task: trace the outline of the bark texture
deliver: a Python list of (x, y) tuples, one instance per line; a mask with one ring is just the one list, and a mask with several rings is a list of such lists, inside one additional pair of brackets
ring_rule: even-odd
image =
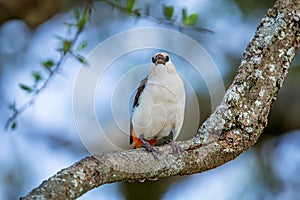
[(289, 66), (299, 47), (300, 37), (300, 0), (278, 0), (272, 9), (268, 10), (267, 15), (262, 19), (254, 37), (245, 51), (242, 60), (232, 84), (227, 91), (221, 103), (204, 123), (192, 139), (178, 143), (184, 151), (180, 156), (173, 156), (171, 146), (167, 145), (157, 148), (164, 153), (159, 154), (159, 161), (155, 160), (152, 155), (141, 149), (105, 153), (100, 155), (87, 157), (67, 168), (62, 170), (31, 191), (24, 199), (75, 199), (91, 189), (109, 183), (120, 181), (132, 181), (158, 178), (177, 175), (184, 175), (198, 173), (214, 168), (232, 160), (252, 146), (258, 139), (267, 124), (268, 114), (277, 94), (280, 89), (287, 74)]
[(12, 19), (20, 19), (26, 23), (29, 27), (33, 28), (39, 25), (45, 21), (50, 18), (59, 11), (65, 8), (70, 6), (72, 4), (78, 4), (83, 2), (83, 0), (74, 3), (70, 0), (0, 0), (0, 24)]

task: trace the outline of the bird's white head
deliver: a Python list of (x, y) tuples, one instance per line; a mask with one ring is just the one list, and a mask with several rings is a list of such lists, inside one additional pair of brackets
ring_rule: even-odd
[(163, 70), (161, 71), (166, 71), (170, 73), (176, 72), (176, 68), (172, 62), (169, 55), (167, 53), (163, 52), (161, 52), (154, 54), (152, 57), (152, 65), (150, 69), (150, 75), (153, 72)]
[(165, 65), (169, 63), (170, 61), (171, 63), (170, 57), (167, 53), (163, 52), (161, 52), (154, 54), (152, 57), (152, 63), (154, 63), (156, 65), (161, 64)]

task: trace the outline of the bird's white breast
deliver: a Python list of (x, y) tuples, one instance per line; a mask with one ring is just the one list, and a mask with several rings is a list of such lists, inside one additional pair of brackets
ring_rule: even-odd
[(174, 129), (175, 131), (175, 135), (177, 136), (182, 126), (184, 114), (185, 100), (185, 94), (183, 81), (181, 79), (174, 69), (163, 65), (158, 65), (151, 68), (149, 74), (147, 83), (144, 90), (141, 95), (139, 101), (139, 106), (135, 108), (133, 113), (132, 118), (133, 127), (135, 131), (137, 136), (142, 136), (146, 139), (159, 138), (169, 135), (171, 130)]

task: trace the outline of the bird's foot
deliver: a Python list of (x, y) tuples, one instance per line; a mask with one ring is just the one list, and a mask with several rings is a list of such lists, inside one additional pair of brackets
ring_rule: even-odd
[(147, 141), (142, 141), (144, 142), (142, 146), (147, 152), (151, 153), (154, 158), (154, 159), (159, 160), (158, 157), (158, 153), (160, 153), (160, 151), (159, 151), (150, 145)]
[(171, 140), (169, 144), (171, 145), (173, 153), (173, 155), (177, 155), (175, 156), (182, 154), (183, 150), (182, 149), (177, 143), (175, 140)]

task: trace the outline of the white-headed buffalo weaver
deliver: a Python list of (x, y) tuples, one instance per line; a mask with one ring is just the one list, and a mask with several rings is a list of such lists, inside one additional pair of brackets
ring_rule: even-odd
[[(170, 57), (167, 53), (161, 52), (155, 54), (152, 58), (152, 65), (151, 63), (148, 76), (142, 80), (138, 88), (133, 104), (132, 113), (130, 123), (130, 144), (133, 143), (135, 148), (143, 147), (157, 159), (157, 154), (153, 147), (156, 143), (158, 139), (164, 138), (168, 138), (173, 150), (173, 153), (178, 153), (182, 151), (175, 141), (182, 127), (184, 119), (185, 103), (185, 94), (184, 83), (176, 71), (176, 68), (170, 59)], [(167, 136), (172, 136), (171, 139)]]

